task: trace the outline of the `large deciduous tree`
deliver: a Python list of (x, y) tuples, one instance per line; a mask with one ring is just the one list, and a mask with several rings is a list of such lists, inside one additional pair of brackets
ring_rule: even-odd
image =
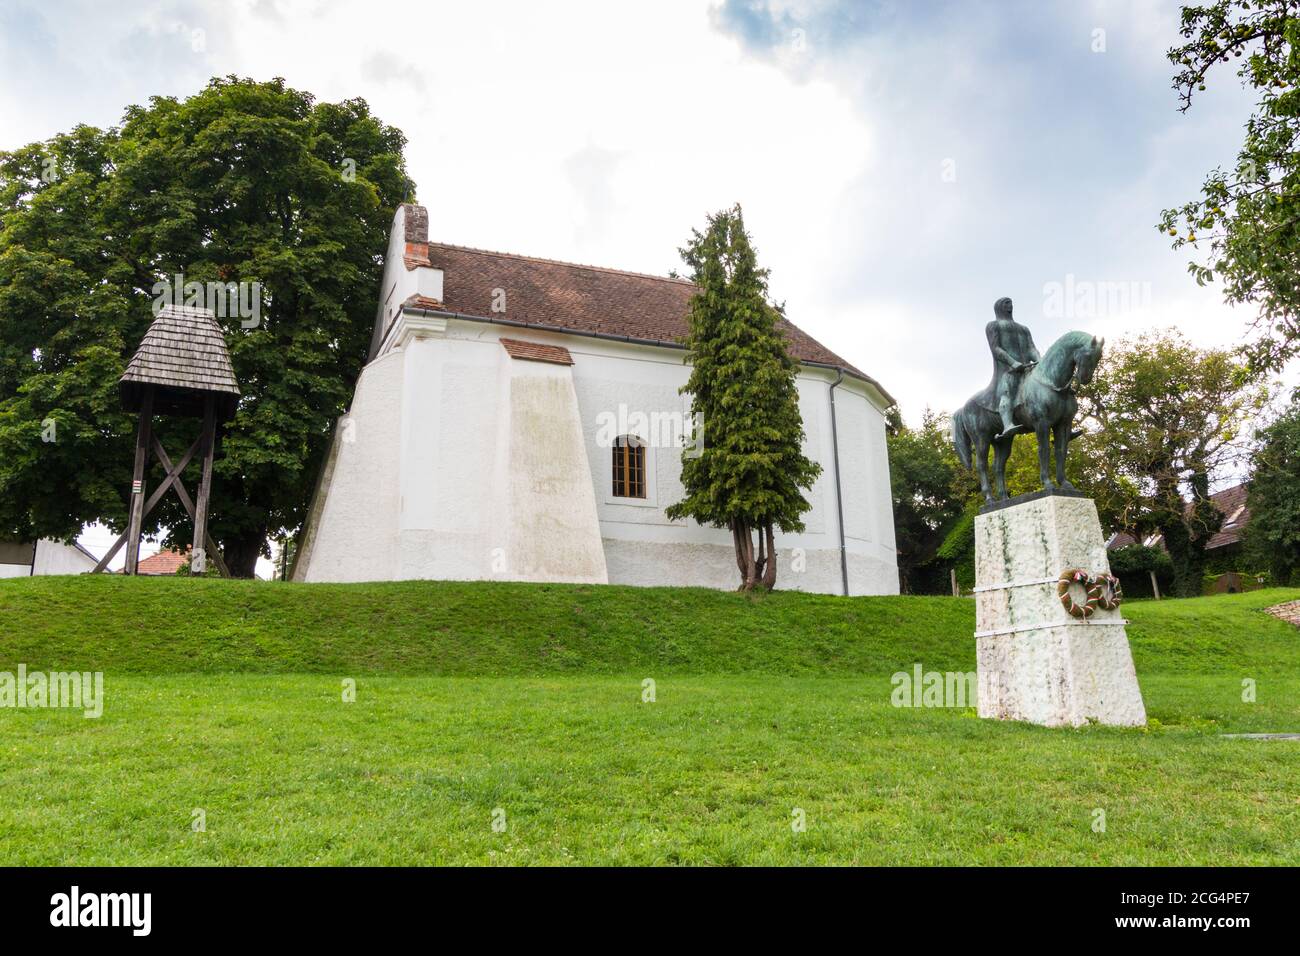
[[(154, 284), (180, 274), (185, 281), (262, 284), (260, 323), (253, 329), (232, 318), (223, 325), (244, 399), (225, 430), (214, 479), (210, 528), (234, 574), (250, 577), (270, 534), (301, 524), (334, 419), (344, 410), (366, 355), (387, 235), (395, 207), (410, 192), (403, 161), (404, 136), (375, 118), (361, 99), (322, 104), (278, 79), (265, 83), (228, 76), (185, 100), (161, 96), (127, 110), (121, 127), (103, 130), (86, 126), (0, 155), (0, 534), (68, 538), (96, 519), (120, 530), (125, 524), (135, 422), (118, 407), (117, 380), (153, 318)], [(148, 532), (170, 527), (183, 542), (188, 518), (170, 497), (152, 516)], [(184, 448), (195, 423), (163, 421), (159, 425), (165, 445)]]
[(1255, 468), (1248, 495), (1250, 519), (1245, 531), (1245, 548), (1251, 558), (1270, 570), (1276, 584), (1289, 584), (1300, 570), (1300, 404), (1293, 404), (1261, 433), (1259, 446), (1254, 459)]
[(690, 304), (687, 362), (693, 367), (683, 391), (691, 395), (693, 413), (705, 429), (700, 449), (684, 451), (682, 477), (686, 498), (666, 509), (670, 519), (693, 518), (700, 523), (731, 529), (742, 590), (775, 586), (777, 571), (774, 528), (787, 533), (804, 530), (801, 515), (811, 507), (801, 491), (810, 488), (822, 469), (801, 452), (804, 435), (796, 384), (797, 369), (780, 326), (781, 310), (768, 300), (767, 270), (760, 268), (738, 205), (709, 217), (705, 231), (693, 230), (691, 242), (680, 251), (698, 289)]
[(1201, 591), (1207, 541), (1218, 531), (1224, 517), (1210, 499), (1211, 485), (1244, 455), (1250, 424), (1268, 401), (1269, 389), (1251, 378), (1245, 365), (1229, 351), (1196, 348), (1177, 332), (1169, 331), (1111, 345), (1091, 385), (1080, 388), (1081, 407), (1106, 444), (1112, 474), (1129, 482), (1134, 497), (1125, 524), (1134, 531), (1161, 531), (1173, 564), (1175, 594), (1192, 597)]
[(1159, 227), (1173, 237), (1174, 248), (1189, 246), (1198, 254), (1188, 267), (1201, 285), (1220, 278), (1227, 302), (1248, 304), (1258, 310), (1254, 324), (1259, 334), (1248, 351), (1252, 365), (1259, 369), (1278, 369), (1300, 347), (1300, 153), (1297, 149), (1300, 127), (1300, 5), (1296, 0), (1219, 0), (1213, 3), (1182, 7), (1182, 34), (1186, 42), (1167, 53), (1177, 70), (1173, 83), (1184, 111), (1189, 109), (1197, 92), (1204, 91), (1209, 75), (1236, 63), (1238, 76), (1258, 93), (1257, 106), (1245, 125), (1245, 137), (1234, 170), (1213, 169), (1204, 181), (1201, 197), (1163, 213)]

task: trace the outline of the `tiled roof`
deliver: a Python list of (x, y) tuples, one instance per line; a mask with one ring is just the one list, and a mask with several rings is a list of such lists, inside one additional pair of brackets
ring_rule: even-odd
[(201, 411), (203, 395), (217, 392), (222, 411), (232, 413), (240, 393), (222, 331), (212, 311), (205, 309), (168, 305), (162, 308), (148, 330), (120, 380), (120, 388), (124, 404), (130, 410), (137, 410), (148, 385), (156, 388), (156, 403), (163, 410), (188, 414)]
[(1246, 506), (1248, 491), (1248, 486), (1243, 483), (1213, 494), (1211, 499), (1215, 505), (1224, 515), (1224, 522), (1219, 531), (1208, 542), (1207, 549), (1213, 549), (1239, 543), (1243, 532), (1250, 518), (1249, 510)]
[[(685, 280), (427, 241), (427, 214), (422, 206), (406, 206), (405, 261), (408, 269), (426, 265), (443, 270), (442, 310), (488, 319), (498, 317), (517, 323), (645, 341), (681, 344), (688, 332), (689, 300), (696, 291), (695, 284)], [(798, 360), (843, 367), (845, 371), (874, 385), (889, 401), (893, 400), (877, 382), (788, 321), (781, 319), (791, 356)], [(504, 314), (492, 309), (504, 294)]]
[[(1205, 547), (1210, 550), (1239, 543), (1243, 532), (1250, 519), (1250, 513), (1247, 506), (1248, 484), (1239, 484), (1211, 495), (1211, 500), (1224, 516), (1224, 521), (1219, 531), (1209, 541)], [(1126, 532), (1118, 532), (1107, 543), (1107, 549), (1114, 549), (1138, 543), (1138, 539)], [(1148, 536), (1139, 543), (1151, 547), (1164, 547), (1163, 535), (1156, 533)], [(1189, 512), (1192, 506), (1190, 502), (1184, 506)]]
[(563, 347), (543, 344), (502, 337), (500, 342), (510, 356), (516, 359), (538, 361), (566, 365), (574, 364), (569, 350)]
[(147, 558), (141, 559), (138, 564), (138, 573), (142, 575), (173, 575), (188, 561), (188, 547), (186, 552), (171, 550), (163, 550)]

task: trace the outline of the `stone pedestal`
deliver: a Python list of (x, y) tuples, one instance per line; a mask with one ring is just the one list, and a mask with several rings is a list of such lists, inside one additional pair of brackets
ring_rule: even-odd
[(1143, 726), (1147, 719), (1124, 627), (1123, 606), (1109, 611), (1100, 608), (1087, 620), (1075, 619), (1064, 609), (1057, 594), (1057, 578), (1065, 570), (1077, 567), (1096, 575), (1110, 570), (1095, 504), (1086, 497), (1039, 494), (975, 517), (976, 550), (977, 654), (980, 716), (1027, 721), (1045, 726), (1080, 725), (1090, 722), (1127, 726)]

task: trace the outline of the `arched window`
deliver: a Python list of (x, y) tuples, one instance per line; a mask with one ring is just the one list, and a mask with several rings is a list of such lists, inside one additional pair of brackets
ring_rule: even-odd
[(645, 447), (641, 440), (634, 436), (624, 435), (617, 438), (612, 449), (612, 467), (613, 495), (617, 497), (646, 498)]

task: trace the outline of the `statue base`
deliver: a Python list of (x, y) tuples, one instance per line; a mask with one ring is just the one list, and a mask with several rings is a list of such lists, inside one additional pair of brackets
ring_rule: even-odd
[(1126, 634), (1123, 606), (1109, 611), (1099, 607), (1088, 619), (1074, 619), (1063, 606), (1056, 590), (1060, 573), (1077, 567), (1095, 576), (1110, 570), (1095, 504), (1090, 498), (1067, 494), (1037, 494), (978, 515), (975, 520), (977, 629), (976, 637), (980, 716), (1025, 721), (1047, 726), (1078, 726), (1091, 722), (1122, 726), (1145, 726), (1146, 716)]
[(1085, 494), (1076, 490), (1069, 490), (1058, 488), (1054, 488), (1050, 490), (1041, 490), (1003, 499), (997, 499), (980, 507), (979, 514), (983, 514), (1012, 507), (1016, 505), (1049, 497), (1063, 497), (1086, 498)]

